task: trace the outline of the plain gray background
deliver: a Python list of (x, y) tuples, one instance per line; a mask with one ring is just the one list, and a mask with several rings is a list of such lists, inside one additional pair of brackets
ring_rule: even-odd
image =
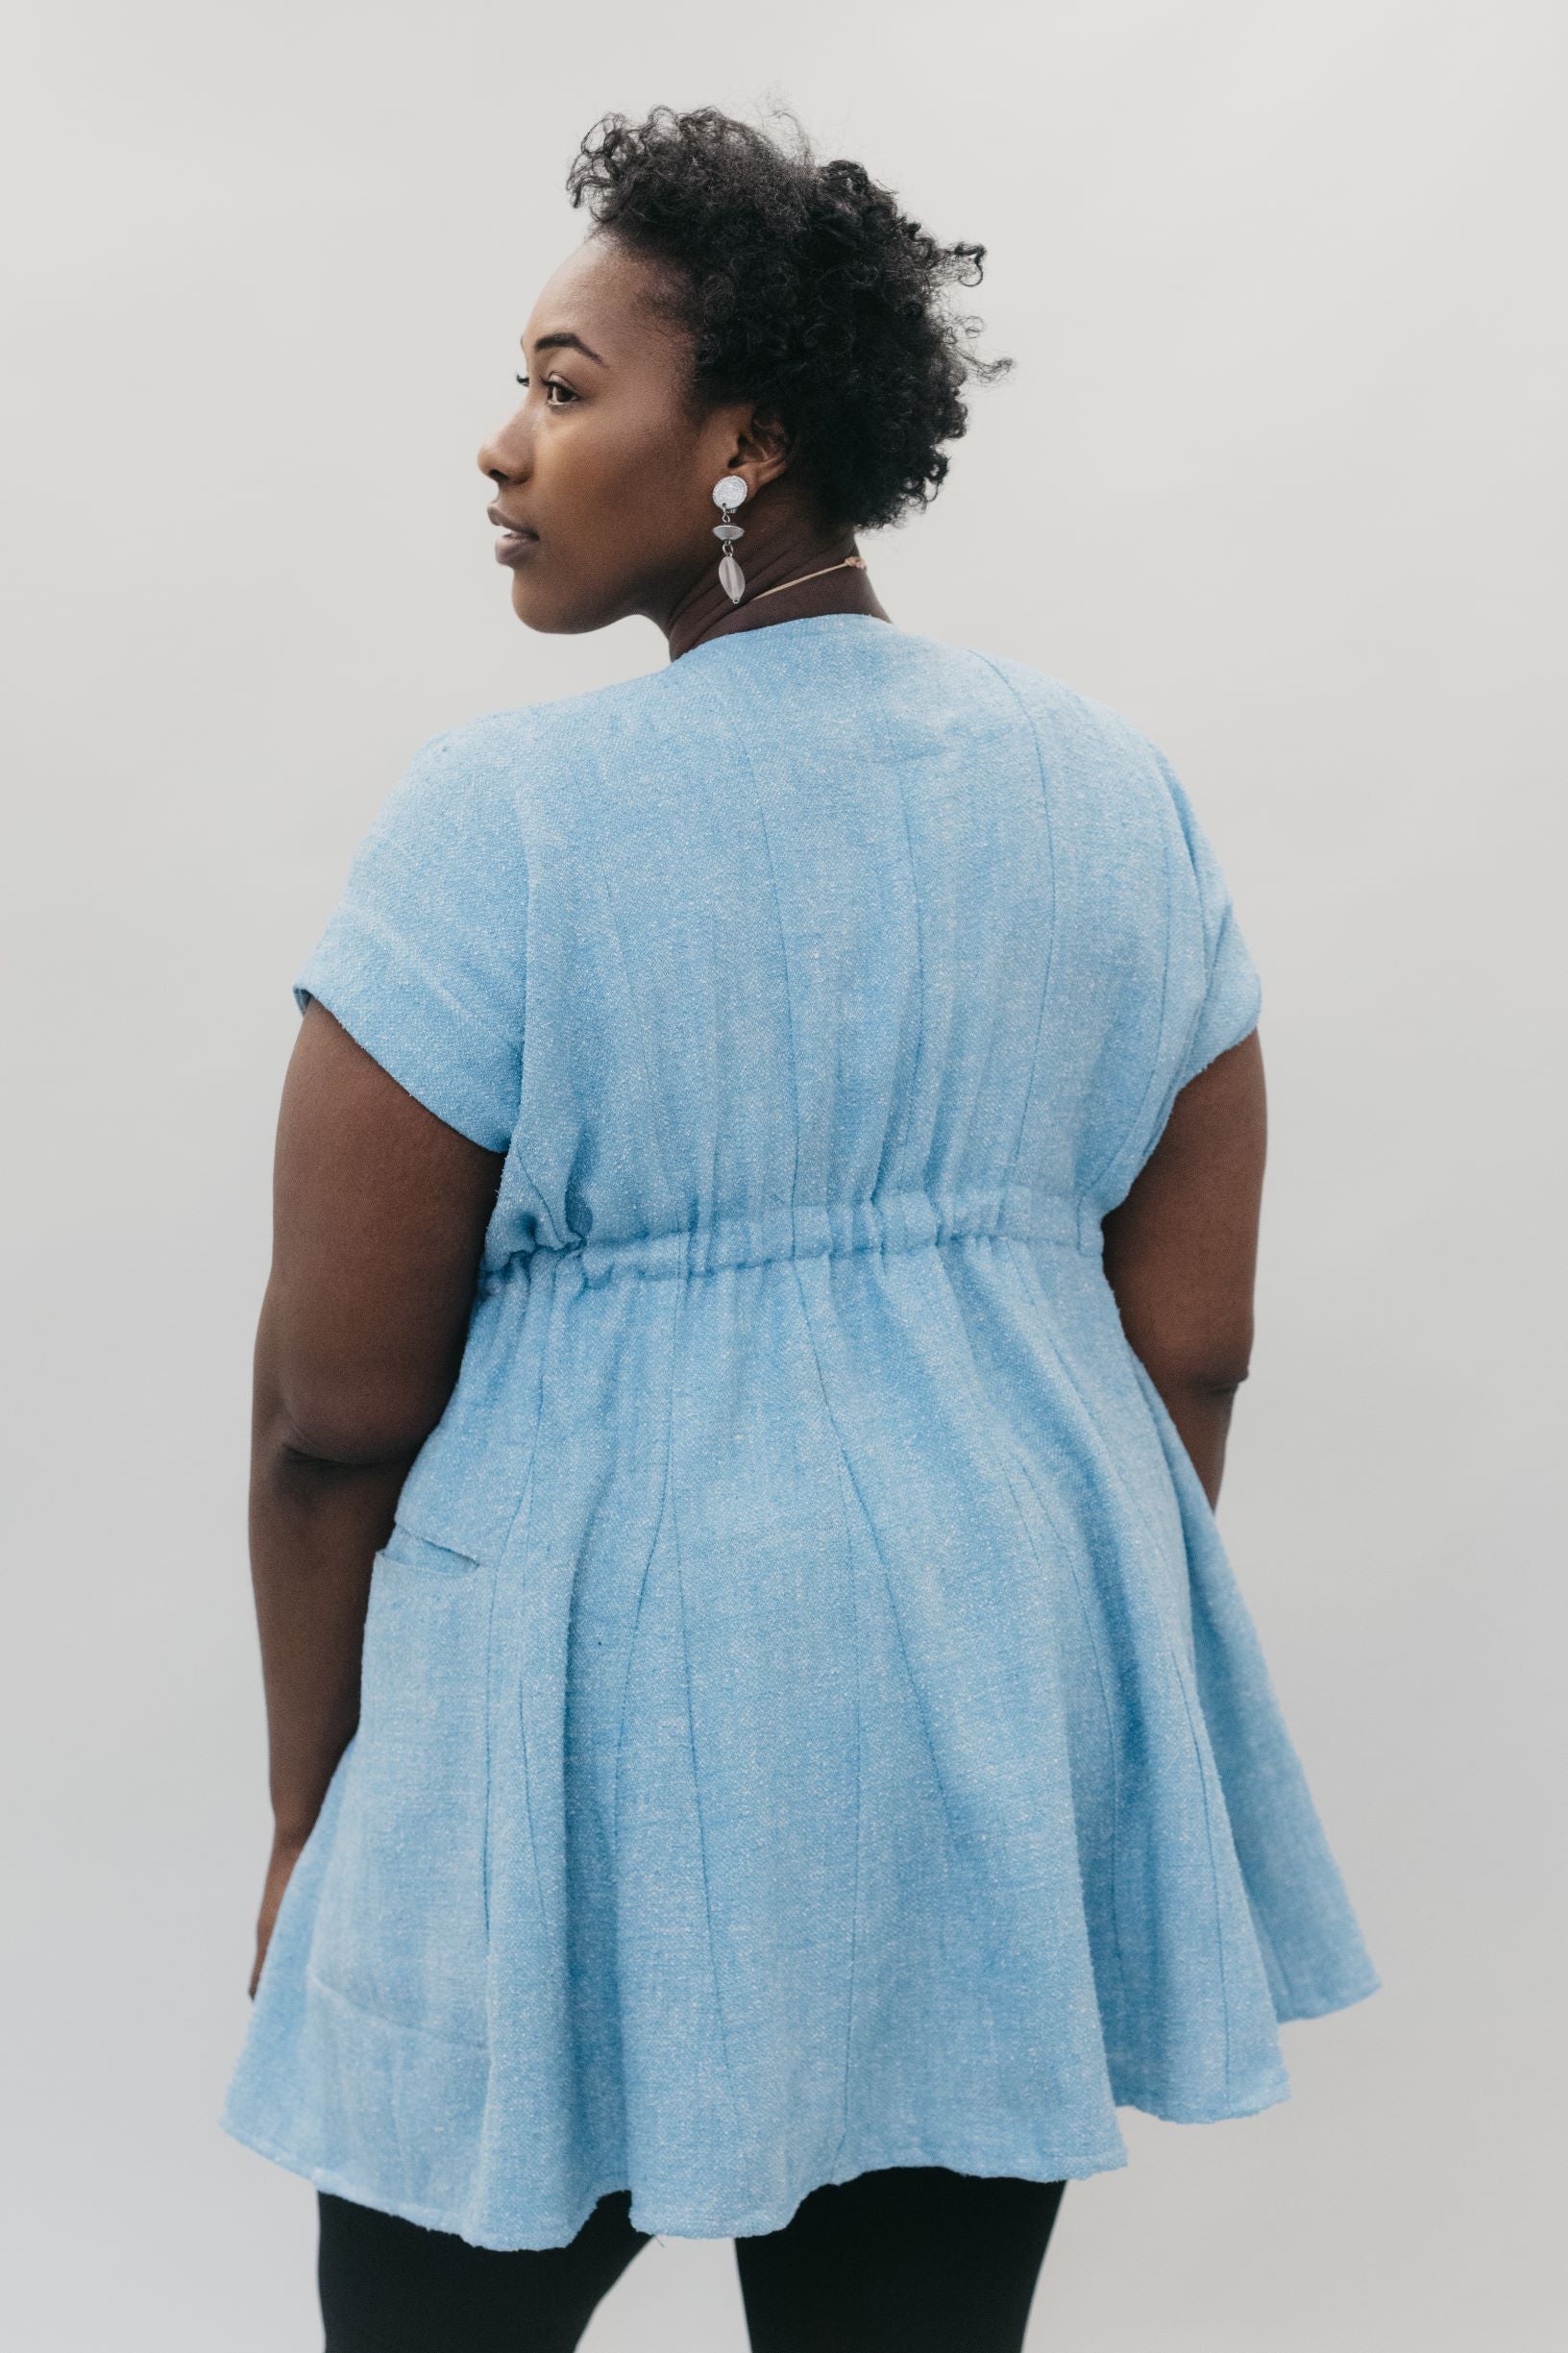
[[(1565, 556), (1561, 10), (1407, 0), (856, 7), (383, 5), (57, 5), (13, 12), (1, 156), (11, 228), (5, 371), (9, 1030), (5, 2008), (8, 2336), (24, 2353), (286, 2353), (317, 2346), (310, 2188), (223, 2137), (215, 2120), (241, 2036), (268, 1823), (244, 1526), (250, 1345), (267, 1262), (272, 1125), (297, 1019), (289, 991), (372, 812), (425, 736), (472, 715), (654, 668), (666, 650), (648, 625), (559, 641), (523, 631), (493, 561), (476, 447), (515, 397), (516, 340), (539, 284), (584, 228), (560, 189), (577, 137), (608, 108), (794, 105), (824, 154), (856, 155), (937, 233), (987, 243), (983, 349), (1016, 355), (1013, 379), (973, 392), (972, 425), (933, 510), (866, 547), (895, 622), (1031, 661), (1122, 707), (1170, 753), (1220, 851), (1262, 980), (1272, 1133), (1254, 1373), (1238, 1403), (1220, 1521), (1384, 1986), (1353, 2011), (1284, 2029), (1295, 2097), (1256, 2120), (1188, 2128), (1122, 2112), (1131, 2165), (1067, 2189), (1030, 2341), (1092, 2353), (1545, 2346), (1560, 2305), (1562, 1895), (1554, 1726), (1561, 1705), (1562, 1038), (1556, 948), (1564, 846), (1557, 650)], [(743, 2345), (730, 2244), (667, 2240), (649, 2247), (591, 2327), (589, 2353)]]

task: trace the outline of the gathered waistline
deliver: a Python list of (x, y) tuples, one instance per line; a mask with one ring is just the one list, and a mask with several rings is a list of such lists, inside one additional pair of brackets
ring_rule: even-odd
[(907, 1191), (824, 1205), (782, 1203), (770, 1210), (709, 1219), (690, 1229), (597, 1240), (590, 1237), (562, 1247), (540, 1245), (485, 1269), (480, 1287), (491, 1287), (510, 1266), (525, 1265), (532, 1276), (548, 1265), (576, 1268), (590, 1286), (626, 1275), (644, 1278), (676, 1278), (803, 1259), (918, 1250), (1003, 1239), (1066, 1247), (1090, 1256), (1103, 1252), (1100, 1212), (1087, 1199), (1018, 1185), (939, 1203), (923, 1192)]

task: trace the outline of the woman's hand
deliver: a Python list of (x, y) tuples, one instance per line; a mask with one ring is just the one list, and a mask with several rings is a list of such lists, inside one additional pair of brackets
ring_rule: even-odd
[(275, 1837), (267, 1873), (257, 1923), (256, 1957), (249, 1987), (250, 1998), (254, 2000), (282, 1899), (305, 1842)]

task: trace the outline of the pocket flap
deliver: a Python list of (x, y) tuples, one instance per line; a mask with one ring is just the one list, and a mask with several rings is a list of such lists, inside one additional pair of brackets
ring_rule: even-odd
[(513, 1504), (494, 1478), (485, 1478), (482, 1461), (476, 1461), (473, 1449), (456, 1445), (439, 1426), (426, 1442), (407, 1474), (396, 1505), (395, 1524), (412, 1537), (478, 1563), (497, 1558), (510, 1524)]
[(394, 1564), (427, 1571), (443, 1576), (463, 1576), (476, 1574), (480, 1564), (477, 1556), (426, 1536), (399, 1518), (395, 1523), (379, 1557)]

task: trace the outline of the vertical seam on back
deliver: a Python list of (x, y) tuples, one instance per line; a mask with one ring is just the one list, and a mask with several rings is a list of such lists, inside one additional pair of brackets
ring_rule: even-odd
[(845, 1542), (845, 1559), (849, 1576), (854, 1635), (856, 1761), (856, 1811), (853, 1893), (850, 1915), (850, 1942), (846, 2012), (843, 2127), (831, 2163), (836, 2164), (848, 2137), (850, 2078), (854, 2024), (854, 1996), (859, 1917), (860, 1864), (863, 1797), (862, 1656), (861, 1653), (857, 1567), (843, 1489), (848, 1458), (830, 1403), (798, 1259), (791, 1261), (799, 1300), (803, 1327), (811, 1349), (822, 1406), (832, 1436)]
[[(915, 1045), (905, 1099), (904, 1114), (894, 1164), (901, 1168), (908, 1150), (918, 1105), (918, 1085), (925, 1043), (925, 983), (924, 926), (919, 885), (907, 803), (898, 764), (892, 765), (906, 856), (915, 926), (917, 1024)], [(884, 1136), (884, 1154), (880, 1156), (875, 1190), (880, 1193), (887, 1140)], [(922, 1162), (922, 1188), (924, 1191), (924, 1165)]]
[[(1128, 2031), (1130, 2009), (1120, 1915), (1119, 1869), (1121, 1803), (1121, 1771), (1115, 1715), (1111, 1705), (1106, 1667), (1078, 1573), (1073, 1547), (1047, 1494), (1036, 1481), (1026, 1460), (1008, 1439), (1008, 1449), (1052, 1530), (1068, 1569), (1095, 1667), (1097, 1685), (1105, 1717), (1112, 1783), (1111, 1879), (1113, 1946), (1115, 1953), (1119, 1995), (1118, 2035)], [(962, 1306), (942, 1254), (937, 1253), (938, 1270), (949, 1300), (969, 1372), (970, 1394), (983, 1429), (988, 1423), (972, 1344), (963, 1317)], [(1013, 1506), (1037, 1568), (1042, 1568), (1040, 1553), (1004, 1462), (1001, 1468)], [(1001, 1238), (1009, 1253), (1014, 1248), (1010, 1238)]]
[(817, 1366), (820, 1385), (841, 1460), (878, 1557), (904, 1668), (930, 1761), (946, 1828), (950, 1852), (962, 1862), (967, 1852), (954, 1819), (931, 1733), (929, 1715), (910, 1660), (891, 1569), (831, 1405), (822, 1373), (804, 1288), (796, 1264), (796, 1278), (800, 1293), (802, 1317)]
[(1058, 883), (1054, 827), (1051, 820), (1049, 787), (1043, 755), (1033, 715), (1015, 686), (992, 658), (975, 650), (974, 657), (996, 678), (1021, 715), (1035, 760), (1046, 834), (1046, 856), (1050, 892), (1049, 928), (1041, 995), (1041, 1004), (1028, 1079), (1007, 1175), (1010, 1180), (1017, 1167), (1038, 1076), (1041, 1049), (1055, 966), (1058, 932)]
[[(745, 2144), (725, 2023), (724, 2001), (714, 1934), (712, 1894), (700, 1775), (696, 1744), (688, 1623), (676, 1498), (678, 1482), (672, 1467), (669, 1488), (669, 1506), (675, 1564), (689, 1757), (692, 1771), (698, 1859), (704, 1900), (704, 1924), (720, 2046), (729, 2103), (736, 2165), (741, 2168)], [(684, 1277), (676, 1287), (672, 1322), (672, 1378), (670, 1397), (670, 1447), (673, 1454), (679, 1324), (684, 1295)], [(754, 2184), (747, 2193), (755, 2199)]]
[(691, 1211), (684, 1213), (673, 1181), (671, 1159), (667, 1151), (660, 1093), (649, 1054), (646, 1025), (633, 984), (607, 873), (596, 843), (592, 848), (605, 904), (608, 926), (622, 973), (626, 1000), (632, 1016), (649, 1108), (650, 1123), (671, 1213), (682, 1216), (682, 1230), (691, 1233)]
[(617, 1723), (616, 1754), (612, 1793), (611, 1821), (612, 1853), (619, 1876), (621, 1789), (622, 1761), (628, 1696), (649, 1579), (667, 1514), (671, 1481), (671, 1460), (674, 1443), (675, 1361), (674, 1323), (680, 1300), (678, 1287), (673, 1296), (670, 1342), (671, 1356), (664, 1469), (655, 1523), (639, 1582), (629, 1637)]
[[(556, 1303), (557, 1285), (552, 1282), (546, 1310), (545, 1326), (540, 1339), (537, 1395), (527, 1484), (497, 1558), (492, 1582), (486, 1630), (486, 1752), (484, 1869), (484, 1905), (487, 1939), (490, 1911), (491, 1791), (494, 1763), (490, 1741), (490, 1681), (494, 1653), (494, 1625), (504, 1563), (520, 1517), (523, 1525), (523, 1556), (514, 1573), (521, 1575), (526, 1568), (536, 1483), (539, 1439), (542, 1425), (549, 1346)], [(526, 1728), (521, 1707), (518, 1714), (518, 1732), (522, 1752), (524, 1802), (535, 1888), (541, 1921), (548, 1933), (551, 1924), (543, 1885), (533, 1814)]]

